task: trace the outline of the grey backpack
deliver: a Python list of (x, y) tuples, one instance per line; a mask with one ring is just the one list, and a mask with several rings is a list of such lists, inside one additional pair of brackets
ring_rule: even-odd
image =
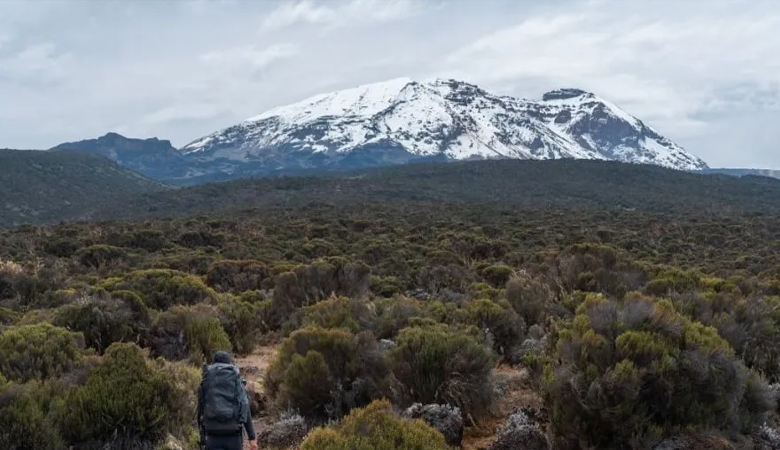
[(242, 425), (248, 417), (249, 409), (248, 398), (238, 368), (231, 364), (215, 363), (204, 368), (203, 379), (204, 392), (203, 407), (203, 427), (208, 434), (231, 434), (240, 433)]

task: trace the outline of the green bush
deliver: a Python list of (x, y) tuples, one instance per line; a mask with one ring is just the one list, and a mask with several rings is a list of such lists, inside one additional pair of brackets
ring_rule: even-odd
[(153, 356), (161, 356), (172, 361), (188, 359), (195, 364), (203, 364), (218, 350), (232, 351), (232, 344), (219, 319), (219, 313), (215, 306), (201, 305), (188, 306), (178, 305), (158, 315), (152, 327), (151, 347)]
[(393, 372), (404, 387), (404, 403), (419, 402), (424, 404), (433, 403), (449, 404), (460, 407), (464, 413), (477, 417), (487, 412), (492, 405), (493, 395), (491, 373), (495, 358), (494, 354), (472, 337), (449, 329), (443, 325), (429, 327), (412, 327), (404, 329), (399, 333), (396, 347), (389, 352)]
[(316, 261), (310, 265), (297, 267), (291, 271), (279, 274), (274, 279), (273, 312), (275, 324), (278, 328), (295, 309), (311, 305), (328, 298), (332, 295), (343, 296), (351, 298), (363, 298), (369, 293), (370, 270), (368, 266), (362, 263), (351, 263), (341, 258), (329, 258), (324, 260)]
[(365, 330), (373, 330), (376, 326), (376, 316), (374, 310), (369, 302), (362, 300), (354, 300), (344, 297), (334, 297), (304, 308), (303, 326), (316, 326), (324, 328), (343, 328), (355, 333)]
[(120, 291), (119, 295), (114, 294), (114, 298), (90, 298), (76, 304), (68, 305), (59, 310), (53, 323), (58, 326), (83, 333), (86, 346), (93, 348), (101, 353), (110, 345), (115, 342), (132, 342), (141, 343), (147, 339), (151, 324), (149, 313), (142, 301), (136, 294), (126, 291)]
[(2, 326), (11, 325), (15, 323), (19, 318), (19, 314), (11, 309), (0, 307), (0, 331), (2, 331)]
[(717, 328), (720, 335), (729, 342), (747, 366), (759, 372), (773, 383), (780, 382), (780, 349), (775, 343), (780, 341), (780, 297), (752, 296), (745, 299), (735, 293), (722, 292), (703, 295), (692, 293), (672, 296), (673, 302), (683, 313), (707, 325)]
[(74, 333), (46, 322), (38, 324), (13, 327), (3, 331), (0, 335), (0, 373), (10, 380), (23, 382), (34, 379), (41, 380), (60, 376), (68, 372), (79, 364), (81, 360), (81, 347), (83, 343), (83, 338), (80, 333)]
[(539, 324), (543, 323), (547, 306), (555, 300), (555, 295), (550, 286), (523, 273), (513, 277), (507, 282), (506, 289), (506, 298), (515, 310), (529, 327), (535, 324)]
[(317, 428), (310, 433), (301, 445), (301, 450), (333, 450), (356, 449), (389, 450), (450, 450), (442, 434), (430, 426), (422, 420), (410, 420), (397, 417), (393, 412), (392, 405), (387, 400), (376, 400), (364, 408), (354, 410), (349, 415), (345, 417), (343, 423), (333, 428)]
[(204, 284), (200, 278), (178, 271), (166, 269), (136, 270), (121, 278), (112, 278), (103, 281), (99, 286), (109, 291), (124, 290), (134, 291), (141, 295), (146, 305), (151, 308), (161, 310), (167, 309), (174, 305), (188, 304), (188, 305), (205, 302), (215, 301), (217, 295), (215, 291)]
[(740, 432), (747, 433), (762, 422), (773, 405), (767, 386), (734, 357), (733, 350), (718, 334), (715, 329), (690, 320), (677, 312), (669, 303), (631, 295), (622, 306), (597, 297), (588, 298), (578, 309), (577, 316), (558, 332), (555, 351), (544, 372), (543, 395), (551, 416), (551, 429), (559, 447), (564, 449), (585, 446), (604, 449), (649, 448), (660, 440), (686, 431), (720, 430), (733, 436)]
[[(375, 302), (378, 317), (377, 332), (377, 337), (385, 339), (391, 339), (395, 337), (401, 329), (408, 327), (412, 318), (425, 316), (426, 312), (423, 309), (421, 302), (412, 298), (398, 296), (391, 299), (385, 299)], [(441, 317), (442, 321), (446, 318)]]
[(100, 269), (104, 267), (122, 262), (127, 256), (126, 251), (120, 248), (107, 245), (94, 245), (79, 250), (76, 255), (82, 265), (96, 269)]
[(514, 272), (512, 268), (506, 265), (501, 264), (497, 265), (493, 265), (486, 268), (482, 271), (482, 275), (486, 281), (495, 287), (501, 287), (505, 286)]
[(198, 383), (197, 371), (157, 366), (148, 360), (142, 350), (133, 344), (116, 343), (109, 347), (102, 362), (90, 371), (85, 384), (70, 391), (67, 397), (68, 412), (63, 418), (63, 435), (67, 441), (79, 448), (98, 449), (109, 443), (122, 442), (126, 447), (130, 444), (158, 444), (170, 433), (182, 434), (188, 427), (181, 427), (194, 409), (195, 391)]
[(508, 304), (501, 304), (489, 300), (481, 299), (469, 302), (462, 311), (460, 320), (463, 324), (476, 326), (481, 332), (489, 346), (500, 355), (505, 356), (522, 343), (525, 336), (525, 323)]
[(24, 384), (13, 384), (3, 389), (2, 377), (0, 374), (0, 448), (20, 450), (64, 450), (68, 447), (60, 434), (57, 418), (65, 405), (60, 396), (63, 386), (35, 381), (31, 381)]
[(246, 355), (251, 353), (254, 349), (258, 339), (258, 335), (265, 329), (263, 305), (249, 302), (234, 298), (226, 298), (221, 300), (218, 307), (219, 311), (221, 324), (230, 340), (232, 347), (237, 355)]
[(225, 260), (214, 263), (209, 269), (206, 275), (206, 283), (218, 291), (223, 292), (241, 293), (247, 291), (253, 291), (271, 287), (270, 272), (264, 263), (254, 260), (242, 260), (238, 261), (230, 260)]
[(315, 420), (337, 419), (353, 408), (365, 405), (388, 392), (388, 380), (389, 370), (384, 357), (373, 335), (369, 331), (355, 335), (346, 330), (314, 327), (297, 330), (284, 340), (276, 358), (269, 368), (266, 380), (266, 390), (281, 410), (296, 409), (305, 417)]

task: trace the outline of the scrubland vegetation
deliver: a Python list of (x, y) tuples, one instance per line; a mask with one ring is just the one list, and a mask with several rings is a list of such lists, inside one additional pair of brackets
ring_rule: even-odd
[(458, 408), (468, 428), (494, 419), (501, 390), (494, 371), (502, 365), (526, 369), (545, 410), (537, 424), (519, 413), (506, 419), (492, 448), (648, 449), (673, 439), (744, 446), (763, 445), (776, 420), (777, 401), (775, 385), (780, 379), (780, 222), (773, 216), (701, 213), (694, 207), (674, 215), (624, 210), (408, 202), (385, 204), (313, 205), (165, 219), (73, 224), (0, 231), (0, 447), (12, 449), (156, 449), (196, 449), (195, 396), (201, 365), (218, 348), (248, 356), (259, 344), (279, 346), (263, 381), (267, 414), (308, 433), (300, 448), (305, 450), (370, 448), (381, 449), (447, 449), (450, 445), (433, 423), (400, 414), (415, 403), (450, 405)]

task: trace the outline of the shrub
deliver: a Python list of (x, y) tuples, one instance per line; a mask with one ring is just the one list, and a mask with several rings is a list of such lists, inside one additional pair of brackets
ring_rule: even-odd
[(215, 307), (208, 305), (202, 305), (186, 306), (180, 305), (160, 314), (156, 319), (152, 329), (151, 346), (153, 356), (162, 356), (169, 360), (175, 361), (187, 358), (194, 364), (203, 364), (218, 350), (232, 350), (230, 339), (224, 330), (220, 321), (218, 312)]
[(72, 390), (67, 397), (68, 412), (63, 418), (63, 434), (68, 441), (79, 448), (98, 449), (109, 443), (117, 442), (130, 443), (160, 443), (168, 433), (183, 433), (182, 425), (189, 416), (188, 412), (194, 410), (194, 393), (198, 381), (197, 372), (163, 366), (156, 366), (147, 359), (143, 351), (133, 344), (116, 343), (109, 347), (102, 362), (90, 371), (85, 385)]
[(0, 334), (0, 372), (9, 379), (22, 382), (34, 379), (46, 379), (63, 375), (79, 364), (81, 360), (80, 348), (83, 338), (79, 333), (75, 333), (48, 323), (20, 326), (7, 329)]
[(431, 426), (441, 433), (444, 437), (447, 444), (453, 447), (460, 448), (462, 442), (464, 427), (462, 415), (458, 408), (448, 405), (436, 405), (438, 404), (424, 405), (416, 403), (403, 412), (402, 417), (416, 419), (422, 419)]
[(88, 298), (78, 303), (63, 307), (57, 314), (53, 323), (58, 326), (83, 333), (86, 346), (93, 348), (101, 353), (110, 345), (115, 342), (134, 342), (141, 343), (148, 339), (148, 334), (151, 326), (149, 312), (138, 295), (125, 291), (117, 296), (124, 298)]
[(303, 326), (318, 326), (324, 328), (343, 328), (355, 333), (368, 329), (374, 329), (376, 325), (376, 316), (374, 310), (368, 302), (363, 300), (354, 300), (344, 297), (334, 297), (304, 308)]
[(19, 314), (12, 310), (6, 308), (0, 307), (0, 331), (2, 331), (2, 326), (10, 325), (16, 322), (19, 318)]
[(230, 340), (232, 347), (237, 355), (246, 355), (251, 353), (256, 346), (258, 335), (264, 328), (263, 313), (263, 305), (250, 303), (240, 299), (230, 298), (226, 298), (220, 301), (218, 308), (221, 324)]
[(507, 265), (499, 264), (495, 265), (489, 266), (482, 271), (482, 275), (486, 281), (495, 287), (505, 286), (509, 280), (513, 273), (513, 269)]
[(110, 291), (123, 290), (128, 290), (136, 292), (141, 295), (148, 307), (160, 310), (164, 310), (174, 305), (187, 304), (194, 304), (209, 301), (214, 301), (216, 294), (212, 289), (205, 285), (201, 279), (185, 273), (166, 269), (135, 270), (123, 278), (112, 278), (103, 281), (100, 286)]
[(303, 441), (308, 432), (308, 427), (303, 417), (297, 414), (291, 413), (285, 413), (280, 420), (261, 430), (257, 437), (258, 443), (264, 448), (284, 449), (295, 448)]
[(675, 311), (670, 302), (630, 296), (622, 307), (598, 297), (590, 297), (578, 309), (576, 317), (560, 330), (552, 360), (545, 370), (543, 392), (551, 417), (551, 429), (560, 448), (578, 448), (582, 445), (598, 448), (647, 448), (661, 439), (685, 431), (715, 429), (731, 433), (748, 432), (763, 420), (771, 407), (767, 387), (734, 358), (733, 350), (717, 333), (715, 329), (690, 320)]
[(280, 326), (287, 317), (297, 308), (314, 304), (333, 295), (355, 298), (364, 298), (369, 291), (370, 269), (363, 263), (350, 263), (342, 258), (330, 258), (315, 262), (308, 266), (297, 267), (292, 271), (281, 273), (274, 278), (273, 313), (276, 326)]
[(412, 298), (404, 297), (395, 297), (397, 298), (383, 300), (375, 302), (377, 309), (378, 320), (377, 331), (377, 337), (382, 338), (391, 339), (395, 337), (401, 329), (408, 327), (412, 318), (417, 317), (423, 317), (425, 313), (420, 302)]
[(720, 335), (728, 341), (747, 366), (761, 373), (772, 383), (780, 382), (780, 348), (775, 344), (780, 338), (780, 297), (764, 297), (752, 296), (748, 298), (742, 298), (730, 293), (717, 293), (704, 296), (693, 293), (672, 296), (672, 300), (681, 311), (693, 318), (718, 329)]
[(76, 254), (81, 264), (88, 267), (96, 269), (100, 269), (106, 266), (120, 262), (127, 257), (126, 252), (120, 248), (107, 245), (93, 245), (79, 250)]
[(466, 315), (462, 320), (465, 324), (476, 326), (481, 331), (490, 347), (500, 355), (507, 355), (523, 342), (525, 333), (525, 323), (509, 305), (502, 305), (485, 299), (470, 301), (462, 312)]
[(67, 448), (59, 432), (59, 427), (56, 419), (58, 405), (63, 404), (57, 391), (62, 390), (62, 386), (34, 381), (23, 384), (12, 385), (4, 389), (1, 374), (0, 376), (0, 448), (20, 450), (63, 450)]
[(537, 279), (535, 279), (524, 273), (512, 277), (507, 283), (506, 288), (506, 297), (513, 308), (520, 316), (529, 327), (535, 324), (543, 323), (547, 306), (555, 300), (555, 294), (549, 286)]
[(246, 291), (259, 290), (268, 287), (265, 282), (269, 281), (270, 272), (264, 263), (254, 260), (247, 260), (239, 261), (227, 260), (214, 263), (209, 269), (206, 275), (206, 283), (217, 290), (223, 292), (241, 293)]
[(356, 335), (342, 329), (326, 329), (314, 327), (296, 331), (283, 341), (277, 357), (269, 368), (266, 380), (266, 390), (281, 410), (296, 409), (305, 417), (316, 421), (339, 418), (353, 408), (364, 405), (386, 393), (389, 371), (386, 362), (373, 335), (367, 332)]
[(378, 400), (361, 409), (356, 409), (345, 418), (342, 424), (334, 428), (319, 428), (312, 431), (301, 445), (301, 450), (336, 450), (366, 448), (381, 450), (449, 450), (443, 436), (437, 431), (420, 419), (414, 420), (403, 419), (396, 416), (393, 412), (391, 404), (385, 400)]
[(46, 293), (59, 289), (63, 286), (66, 269), (56, 264), (51, 267), (42, 267), (33, 272), (24, 271), (19, 264), (4, 262), (0, 267), (0, 300), (9, 300), (18, 305), (24, 307), (30, 306), (37, 307), (43, 307), (50, 306), (46, 300)]
[(491, 371), (495, 358), (491, 351), (483, 346), (472, 337), (450, 330), (444, 325), (432, 327), (412, 327), (402, 330), (398, 335), (396, 347), (389, 352), (394, 375), (404, 386), (404, 395), (407, 399), (406, 403), (419, 402), (424, 404), (437, 403), (458, 406), (466, 415), (477, 416), (484, 414), (492, 404), (493, 398), (491, 378)]

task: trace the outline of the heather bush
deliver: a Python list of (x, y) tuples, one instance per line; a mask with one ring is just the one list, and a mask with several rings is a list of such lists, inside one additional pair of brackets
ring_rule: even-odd
[(549, 286), (541, 281), (533, 278), (525, 273), (521, 273), (510, 278), (506, 285), (506, 298), (514, 309), (520, 316), (528, 326), (543, 323), (545, 318), (545, 312), (547, 308), (555, 299), (555, 294)]
[(494, 287), (502, 287), (506, 285), (514, 271), (511, 267), (501, 264), (489, 266), (482, 270), (482, 275), (484, 279)]
[(776, 344), (780, 338), (780, 297), (760, 296), (742, 297), (736, 292), (719, 289), (721, 292), (711, 292), (703, 295), (695, 293), (677, 294), (672, 297), (676, 306), (687, 315), (707, 325), (715, 327), (723, 338), (727, 340), (747, 366), (759, 372), (774, 384), (780, 381), (780, 349)]
[(443, 325), (435, 326), (406, 328), (400, 332), (396, 341), (397, 346), (390, 351), (390, 358), (393, 372), (402, 385), (402, 403), (410, 404), (416, 402), (425, 404), (436, 403), (458, 406), (468, 416), (477, 417), (487, 412), (493, 401), (493, 394), (491, 372), (495, 359), (494, 354), (471, 336), (454, 331)]
[(274, 290), (272, 306), (273, 321), (276, 327), (280, 327), (293, 312), (298, 308), (312, 305), (333, 295), (351, 298), (363, 298), (369, 293), (370, 270), (368, 266), (363, 263), (351, 263), (342, 258), (328, 258), (324, 260), (316, 261), (307, 266), (300, 266), (289, 271), (281, 273), (274, 278)]
[(121, 278), (111, 278), (103, 281), (99, 286), (109, 291), (124, 290), (134, 291), (139, 294), (149, 308), (164, 310), (172, 306), (185, 304), (190, 305), (198, 303), (214, 301), (217, 296), (216, 292), (204, 284), (200, 278), (185, 273), (167, 269), (151, 269), (134, 271)]
[(229, 338), (233, 349), (237, 355), (246, 355), (251, 353), (254, 349), (256, 345), (258, 336), (264, 328), (262, 305), (251, 303), (238, 298), (227, 297), (220, 300), (218, 307), (219, 313), (219, 317), (222, 327)]
[(683, 431), (713, 429), (736, 435), (749, 432), (763, 421), (771, 407), (771, 396), (765, 383), (736, 359), (733, 350), (715, 329), (689, 319), (676, 311), (670, 302), (631, 295), (621, 305), (597, 296), (588, 297), (578, 308), (577, 315), (557, 332), (555, 351), (544, 372), (543, 394), (551, 416), (551, 429), (558, 447), (575, 449), (583, 445), (598, 448), (646, 448), (662, 439)]
[(45, 322), (40, 324), (18, 326), (4, 330), (0, 335), (0, 371), (7, 379), (22, 382), (34, 379), (46, 379), (61, 376), (77, 366), (81, 360), (81, 348), (83, 344), (83, 336), (79, 333), (75, 333)]
[(54, 324), (71, 330), (81, 332), (84, 337), (85, 345), (94, 349), (101, 353), (110, 345), (115, 342), (132, 342), (141, 343), (147, 340), (151, 324), (150, 314), (142, 301), (136, 294), (126, 291), (121, 291), (112, 298), (91, 297), (83, 299), (77, 303), (68, 305), (60, 309), (54, 319)]
[(195, 393), (199, 379), (197, 370), (161, 365), (148, 360), (144, 352), (133, 344), (116, 343), (109, 347), (102, 362), (91, 370), (84, 385), (73, 389), (67, 395), (68, 413), (62, 417), (62, 433), (68, 442), (80, 448), (96, 450), (108, 445), (114, 448), (129, 448), (133, 445), (161, 443), (169, 432), (182, 436), (192, 432), (191, 427), (186, 425), (195, 405)]
[(206, 275), (206, 283), (218, 291), (223, 292), (241, 293), (246, 291), (259, 290), (271, 287), (270, 271), (263, 262), (253, 260), (223, 260), (212, 264)]
[(266, 381), (266, 391), (273, 399), (280, 410), (297, 410), (305, 417), (314, 421), (339, 418), (355, 407), (366, 405), (372, 400), (387, 394), (389, 369), (377, 342), (369, 331), (355, 335), (344, 329), (328, 329), (312, 327), (296, 331), (284, 340), (276, 358), (268, 370)]
[(57, 417), (64, 405), (60, 391), (64, 388), (59, 384), (36, 381), (30, 381), (23, 384), (12, 384), (5, 386), (0, 374), (0, 448), (19, 450), (64, 450), (68, 448), (60, 433)]
[(316, 326), (324, 328), (343, 328), (355, 333), (365, 330), (371, 330), (375, 329), (377, 320), (375, 310), (368, 301), (335, 296), (328, 299), (304, 308), (303, 323), (304, 326)]
[(507, 355), (524, 341), (525, 327), (524, 322), (506, 302), (499, 303), (482, 299), (469, 302), (459, 314), (461, 323), (475, 326), (480, 330), (485, 340), (496, 353), (503, 356)]
[(334, 450), (370, 448), (376, 450), (450, 450), (443, 436), (436, 430), (420, 419), (412, 420), (401, 418), (394, 414), (391, 403), (385, 400), (377, 400), (362, 408), (354, 410), (347, 416), (341, 424), (333, 428), (317, 428), (310, 433), (301, 445), (301, 450)]
[(171, 361), (187, 359), (194, 364), (199, 365), (204, 363), (218, 350), (232, 351), (232, 344), (220, 321), (217, 308), (209, 305), (200, 305), (188, 306), (178, 305), (158, 315), (152, 327), (151, 346), (153, 356), (162, 356)]
[(384, 299), (373, 302), (375, 303), (378, 319), (377, 330), (377, 337), (382, 338), (391, 339), (395, 337), (401, 329), (408, 327), (412, 318), (425, 316), (426, 314), (420, 301), (412, 298), (400, 296), (397, 296), (391, 299)]
[(79, 250), (76, 254), (81, 265), (95, 269), (100, 269), (115, 264), (121, 263), (127, 257), (127, 253), (124, 249), (108, 245), (93, 245)]

